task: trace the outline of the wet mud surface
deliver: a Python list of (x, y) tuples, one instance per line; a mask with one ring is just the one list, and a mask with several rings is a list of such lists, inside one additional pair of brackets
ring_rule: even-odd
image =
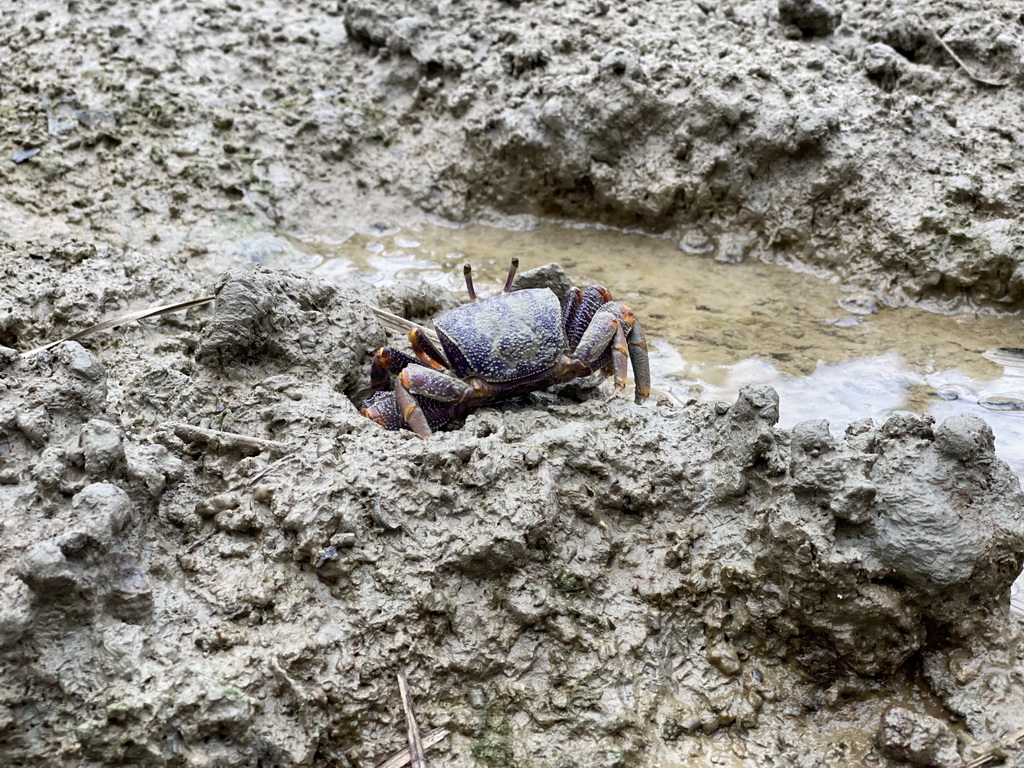
[[(1024, 22), (1015, 3), (781, 3), (676, 4), (331, 2), (284, 8), (275, 3), (36, 4), (3, 9), (6, 78), (0, 83), (0, 750), (3, 764), (375, 766), (404, 745), (396, 671), (407, 672), (422, 727), (451, 730), (427, 756), (443, 766), (961, 765), (988, 753), (1019, 761), (1012, 742), (1024, 727), (1024, 637), (1008, 596), (1024, 557), (1024, 497), (983, 419), (903, 414), (851, 423), (837, 436), (819, 418), (780, 428), (778, 393), (755, 383), (722, 403), (654, 398), (642, 408), (587, 381), (471, 413), (459, 427), (426, 439), (382, 430), (358, 413), (374, 349), (396, 340), (370, 305), (425, 322), (458, 302), (444, 287), (409, 281), (380, 286), (261, 266), (260, 236), (411, 221), (424, 213), (454, 220), (533, 214), (668, 232), (684, 257), (771, 261), (827, 274), (883, 303), (1018, 310), (1021, 298), (1021, 152)], [(25, 351), (125, 311), (215, 293), (217, 302), (25, 355)], [(628, 297), (628, 273), (606, 282)]]

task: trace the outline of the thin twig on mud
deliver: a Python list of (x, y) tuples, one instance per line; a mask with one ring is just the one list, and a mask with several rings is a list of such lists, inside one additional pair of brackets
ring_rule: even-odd
[(432, 330), (399, 316), (377, 307), (370, 306), (371, 311), (381, 320), (385, 327), (398, 333), (407, 334), (410, 330), (417, 329), (421, 330), (428, 336), (430, 340), (436, 344), (440, 343), (436, 333)]
[[(413, 756), (410, 754), (408, 746), (402, 749), (377, 766), (377, 768), (402, 768), (408, 765)], [(435, 744), (452, 731), (446, 728), (436, 728), (423, 734), (423, 749), (428, 750)]]
[(965, 765), (965, 768), (994, 768), (997, 766), (1003, 765), (1006, 761), (1005, 751), (1007, 748), (1017, 750), (1024, 748), (1024, 729), (1011, 738), (1011, 743), (998, 750), (994, 750), (979, 757), (974, 759)]
[(216, 535), (220, 531), (214, 531), (203, 536), (195, 541), (184, 550), (183, 554), (190, 554)]
[(990, 80), (974, 74), (964, 61), (960, 58), (940, 36), (936, 30), (930, 26), (926, 26), (949, 56), (960, 66), (970, 79), (982, 84), (993, 87), (1005, 87), (1009, 85), (1009, 81), (1000, 81)]
[[(404, 768), (411, 760), (410, 748), (406, 747), (391, 756), (383, 762), (379, 764), (376, 768)], [(432, 730), (422, 735), (422, 745), (425, 750), (444, 739), (450, 732), (447, 728), (440, 727)]]
[(229, 488), (229, 491), (238, 491), (245, 487), (253, 485), (284, 464), (297, 458), (295, 454), (289, 454), (268, 464), (256, 473), (237, 482)]
[(406, 719), (411, 768), (427, 768), (424, 752), (424, 748), (413, 710), (411, 693), (409, 689), (407, 679), (403, 671), (399, 670), (397, 674), (402, 704)]
[(216, 450), (236, 450), (246, 453), (254, 454), (266, 451), (270, 454), (279, 456), (289, 451), (289, 446), (279, 442), (262, 439), (240, 434), (208, 429), (186, 424), (174, 423), (166, 425), (173, 430), (176, 436), (185, 441), (204, 444)]
[(154, 316), (185, 310), (208, 303), (215, 300), (216, 296), (207, 296), (182, 302), (134, 311), (89, 327), (61, 339), (22, 353), (21, 357), (30, 357), (66, 341), (75, 341), (101, 331), (111, 329), (130, 322)]

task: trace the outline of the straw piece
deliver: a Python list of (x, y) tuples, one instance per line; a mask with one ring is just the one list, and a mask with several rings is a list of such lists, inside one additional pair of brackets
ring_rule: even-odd
[[(383, 762), (379, 764), (376, 768), (403, 768), (410, 763), (411, 756), (409, 748), (405, 747), (391, 756)], [(425, 750), (444, 739), (450, 732), (447, 728), (440, 727), (432, 730), (422, 735), (422, 745)]]
[(216, 296), (207, 296), (196, 299), (134, 311), (118, 317), (93, 325), (59, 340), (51, 342), (26, 352), (21, 353), (21, 357), (31, 357), (66, 341), (75, 341), (101, 331), (111, 329), (130, 322), (150, 317), (184, 310), (214, 301)]
[(424, 749), (413, 709), (411, 693), (409, 689), (407, 679), (403, 671), (399, 670), (397, 674), (401, 698), (406, 720), (409, 745), (411, 768), (428, 768), (424, 754)]

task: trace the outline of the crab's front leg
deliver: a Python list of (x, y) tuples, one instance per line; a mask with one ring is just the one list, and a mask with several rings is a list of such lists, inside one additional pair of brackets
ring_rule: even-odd
[(403, 418), (413, 432), (422, 437), (429, 437), (432, 432), (425, 414), (415, 396), (420, 396), (446, 405), (451, 420), (469, 408), (479, 404), (485, 399), (488, 393), (481, 382), (475, 387), (464, 381), (434, 370), (420, 366), (411, 366), (404, 369), (396, 379), (394, 386), (395, 398)]
[(371, 363), (370, 380), (370, 387), (375, 390), (380, 390), (390, 387), (391, 374), (398, 374), (410, 365), (420, 366), (424, 364), (406, 353), (388, 346), (384, 346), (378, 349), (374, 355)]
[(417, 358), (424, 364), (436, 370), (450, 370), (451, 366), (444, 354), (433, 344), (422, 328), (413, 328), (408, 335), (410, 344)]
[(646, 341), (641, 325), (631, 310), (623, 305), (609, 302), (594, 314), (574, 351), (575, 364), (580, 373), (594, 370), (601, 356), (610, 349), (616, 391), (621, 391), (625, 387), (628, 363), (632, 365), (635, 383), (635, 403), (640, 404), (646, 400), (650, 390), (650, 372)]

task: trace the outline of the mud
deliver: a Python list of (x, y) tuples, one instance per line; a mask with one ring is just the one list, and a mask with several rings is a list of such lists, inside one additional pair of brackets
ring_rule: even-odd
[[(422, 726), (452, 731), (429, 755), (432, 766), (528, 766), (960, 764), (983, 754), (1005, 754), (1024, 725), (1024, 636), (1008, 594), (1024, 560), (1024, 496), (980, 418), (894, 415), (883, 422), (857, 421), (836, 437), (820, 419), (778, 428), (779, 396), (764, 384), (745, 387), (734, 402), (634, 405), (587, 382), (470, 413), (464, 424), (426, 440), (381, 430), (357, 413), (373, 349), (393, 339), (369, 305), (425, 322), (457, 301), (436, 284), (338, 285), (301, 270), (265, 269), (276, 233), (381, 229), (429, 215), (459, 222), (510, 215), (552, 217), (665, 232), (679, 243), (679, 257), (771, 261), (830, 276), (859, 291), (857, 302), (1019, 310), (1024, 291), (1021, 226), (1024, 24), (1015, 2), (866, 5), (825, 0), (710, 4), (323, 2), (310, 4), (155, 2), (142, 7), (89, 1), (4, 7), (0, 129), (0, 754), (5, 765), (376, 765), (405, 742), (395, 672), (407, 672)], [(216, 302), (27, 355), (20, 353), (126, 311), (217, 292)], [(565, 274), (550, 267), (522, 283), (565, 287)]]
[[(202, 252), (223, 243), (225, 233), (269, 226), (300, 231), (400, 218), (416, 209), (459, 221), (493, 213), (534, 213), (676, 232), (684, 247), (714, 248), (733, 259), (759, 258), (821, 270), (898, 303), (963, 299), (1018, 305), (1024, 293), (1021, 264), (1022, 102), (1016, 95), (1024, 81), (1024, 29), (1014, 0), (969, 5), (944, 1), (871, 7), (854, 2), (656, 3), (644, 5), (580, 2), (440, 4), (404, 0), (307, 3), (301, 11), (275, 3), (239, 3), (216, 8), (194, 3), (156, 2), (128, 13), (116, 2), (16, 6), (2, 11), (7, 56), (0, 228), (13, 236), (89, 233), (123, 247), (152, 239), (168, 250)], [(981, 84), (952, 59), (944, 43), (978, 76), (1006, 87)]]
[[(990, 428), (977, 418), (895, 415), (883, 424), (857, 423), (838, 441), (821, 420), (778, 430), (778, 397), (768, 386), (747, 386), (735, 403), (638, 406), (583, 388), (572, 398), (544, 394), (471, 414), (462, 428), (426, 439), (381, 430), (357, 413), (351, 401), (365, 383), (368, 355), (386, 336), (364, 303), (369, 287), (348, 293), (307, 273), (248, 268), (223, 275), (215, 308), (94, 340), (95, 353), (72, 341), (31, 357), (4, 352), (3, 451), (3, 750), (13, 764), (51, 759), (92, 763), (372, 765), (400, 746), (403, 727), (393, 682), (396, 669), (410, 674), (422, 722), (453, 731), (432, 759), (441, 765), (608, 765), (683, 764), (741, 751), (735, 762), (808, 761), (821, 750), (807, 713), (854, 707), (853, 730), (836, 753), (948, 765), (1013, 735), (1021, 710), (1020, 624), (1009, 613), (1008, 588), (1023, 563), (1024, 501), (1017, 478), (995, 456)], [(257, 452), (243, 442), (184, 442), (174, 432), (179, 423), (274, 440), (279, 449)], [(906, 702), (908, 674), (919, 676), (924, 711), (891, 711)], [(33, 274), (33, 253), (10, 254), (20, 275)], [(413, 283), (400, 292), (424, 302), (438, 290)], [(935, 734), (924, 747), (913, 729)], [(132, 366), (102, 363), (131, 356)]]

